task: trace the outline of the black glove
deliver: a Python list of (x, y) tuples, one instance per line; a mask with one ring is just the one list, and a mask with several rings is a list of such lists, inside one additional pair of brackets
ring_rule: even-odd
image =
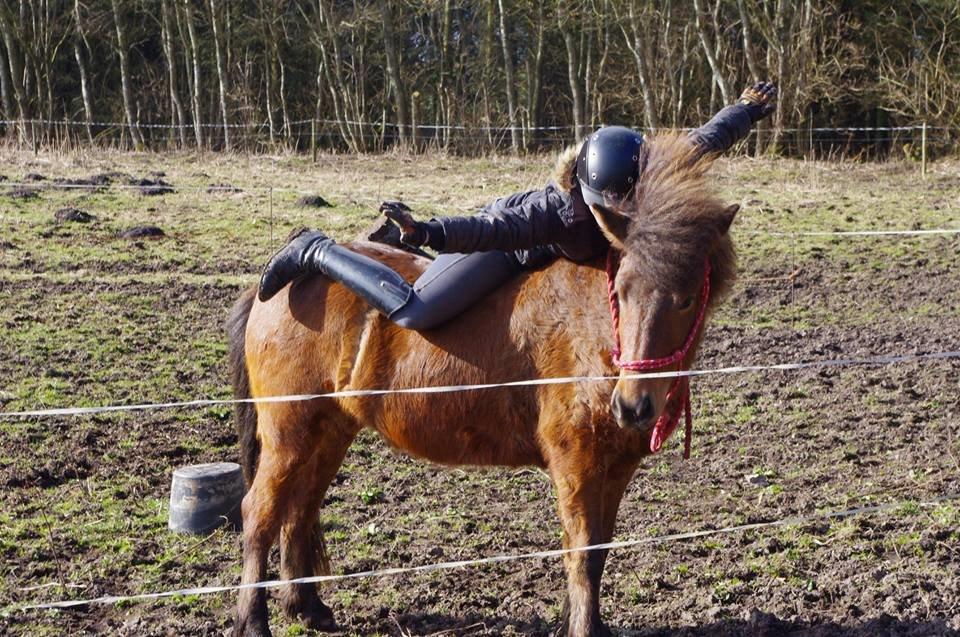
[(415, 220), (411, 214), (411, 209), (405, 204), (399, 201), (386, 201), (381, 203), (379, 210), (389, 219), (397, 223), (401, 231), (401, 241), (409, 246), (420, 247), (427, 243), (430, 238), (427, 224)]
[(762, 81), (750, 87), (747, 87), (739, 98), (738, 103), (746, 106), (754, 124), (770, 115), (776, 109), (775, 101), (777, 90), (776, 85), (771, 82)]

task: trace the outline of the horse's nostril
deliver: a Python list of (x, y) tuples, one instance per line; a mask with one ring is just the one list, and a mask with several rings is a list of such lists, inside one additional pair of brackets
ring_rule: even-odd
[(611, 399), (611, 410), (614, 417), (621, 426), (642, 426), (651, 420), (654, 414), (654, 408), (652, 399), (648, 393), (644, 393), (641, 397), (638, 403), (628, 403), (618, 391), (615, 391)]
[(636, 410), (637, 418), (638, 422), (644, 422), (652, 418), (654, 412), (653, 401), (648, 393), (644, 393)]
[(611, 398), (611, 411), (617, 421), (622, 423), (623, 419), (623, 411), (622, 404), (619, 392), (615, 390)]

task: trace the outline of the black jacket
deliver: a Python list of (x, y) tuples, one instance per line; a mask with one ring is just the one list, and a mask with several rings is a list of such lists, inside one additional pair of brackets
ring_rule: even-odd
[[(522, 265), (531, 268), (539, 267), (556, 257), (564, 257), (576, 262), (586, 262), (604, 254), (610, 246), (578, 191), (579, 185), (567, 192), (552, 181), (544, 189), (519, 193), (498, 199), (475, 215), (467, 217), (444, 217), (431, 220), (431, 227), (442, 226), (442, 239), (432, 246), (446, 252), (470, 253), (496, 250), (514, 252)], [(703, 153), (722, 153), (748, 134), (754, 122), (747, 106), (736, 104), (724, 108), (703, 126), (691, 132), (690, 136)]]

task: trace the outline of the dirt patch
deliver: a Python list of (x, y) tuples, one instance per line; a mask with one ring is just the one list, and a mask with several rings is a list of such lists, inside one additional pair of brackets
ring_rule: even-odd
[(304, 195), (297, 199), (297, 205), (301, 207), (308, 207), (319, 208), (332, 207), (334, 206), (321, 196), (316, 194), (312, 195)]
[(110, 185), (114, 180), (110, 175), (104, 174), (97, 174), (89, 177), (71, 178), (57, 178), (53, 180), (54, 184), (64, 187), (73, 188), (87, 188), (98, 191)]
[(94, 216), (84, 211), (74, 207), (66, 207), (56, 211), (54, 218), (58, 223), (71, 222), (84, 223), (88, 223), (96, 219)]
[(154, 179), (143, 178), (139, 179), (132, 179), (128, 185), (136, 186), (141, 194), (145, 196), (156, 196), (174, 193), (173, 185), (165, 181), (158, 177)]
[(227, 183), (214, 183), (209, 186), (206, 191), (209, 194), (230, 194), (243, 193), (242, 189)]
[(6, 193), (7, 197), (16, 200), (31, 200), (39, 197), (38, 189), (32, 187), (22, 186), (13, 188)]
[(118, 235), (120, 238), (133, 240), (146, 239), (160, 239), (165, 237), (166, 233), (160, 228), (156, 226), (139, 226), (121, 231)]

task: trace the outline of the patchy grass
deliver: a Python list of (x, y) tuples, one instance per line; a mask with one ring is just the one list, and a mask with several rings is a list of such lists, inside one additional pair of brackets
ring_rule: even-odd
[[(954, 502), (920, 507), (919, 501), (958, 490), (957, 364), (925, 365), (697, 378), (694, 384), (695, 436), (692, 462), (678, 462), (675, 441), (637, 476), (620, 511), (619, 537), (640, 538), (897, 500), (911, 501), (892, 513), (660, 544), (610, 554), (604, 609), (611, 623), (624, 629), (696, 627), (691, 634), (753, 634), (740, 618), (755, 608), (791, 619), (789, 627), (858, 630), (885, 613), (917, 635), (941, 618), (958, 630), (956, 556), (960, 515)], [(161, 169), (176, 192), (148, 198), (130, 189), (56, 190), (41, 182), (33, 199), (9, 199), (0, 183), (0, 399), (3, 410), (229, 397), (222, 321), (234, 299), (290, 231), (302, 225), (320, 226), (342, 240), (352, 238), (375, 220), (380, 199), (404, 199), (422, 216), (467, 213), (499, 195), (544, 184), (552, 173), (551, 158), (348, 157), (257, 156), (122, 154), (37, 156), (22, 153), (4, 160), (7, 176), (81, 177), (114, 170), (138, 177)], [(66, 632), (197, 633), (221, 631), (230, 624), (233, 595), (186, 596), (60, 612), (17, 611), (20, 603), (234, 583), (239, 579), (239, 539), (223, 529), (203, 538), (170, 534), (166, 528), (170, 472), (182, 464), (235, 458), (230, 409), (216, 407), (36, 420), (0, 420), (0, 609), (0, 632), (49, 636)], [(734, 228), (741, 265), (741, 283), (711, 324), (699, 365), (705, 367), (957, 349), (960, 284), (957, 237), (836, 238), (789, 235), (801, 231), (959, 227), (957, 163), (936, 164), (924, 183), (913, 164), (838, 164), (740, 159), (720, 162), (716, 172), (724, 197), (744, 204)], [(540, 472), (442, 470), (396, 456), (372, 434), (362, 434), (342, 467), (322, 515), (336, 573), (559, 547), (551, 487)], [(346, 583), (324, 591), (348, 634), (456, 632), (543, 634), (561, 613), (562, 571), (558, 561), (537, 561), (417, 576)], [(117, 234), (135, 225), (159, 225), (167, 237), (129, 242)], [(308, 634), (271, 604), (275, 634)], [(97, 217), (89, 223), (56, 222), (55, 211), (72, 206)], [(319, 194), (334, 207), (310, 209), (296, 205), (303, 194)], [(224, 182), (242, 192), (206, 192)], [(770, 485), (750, 484), (749, 474), (763, 475)]]

